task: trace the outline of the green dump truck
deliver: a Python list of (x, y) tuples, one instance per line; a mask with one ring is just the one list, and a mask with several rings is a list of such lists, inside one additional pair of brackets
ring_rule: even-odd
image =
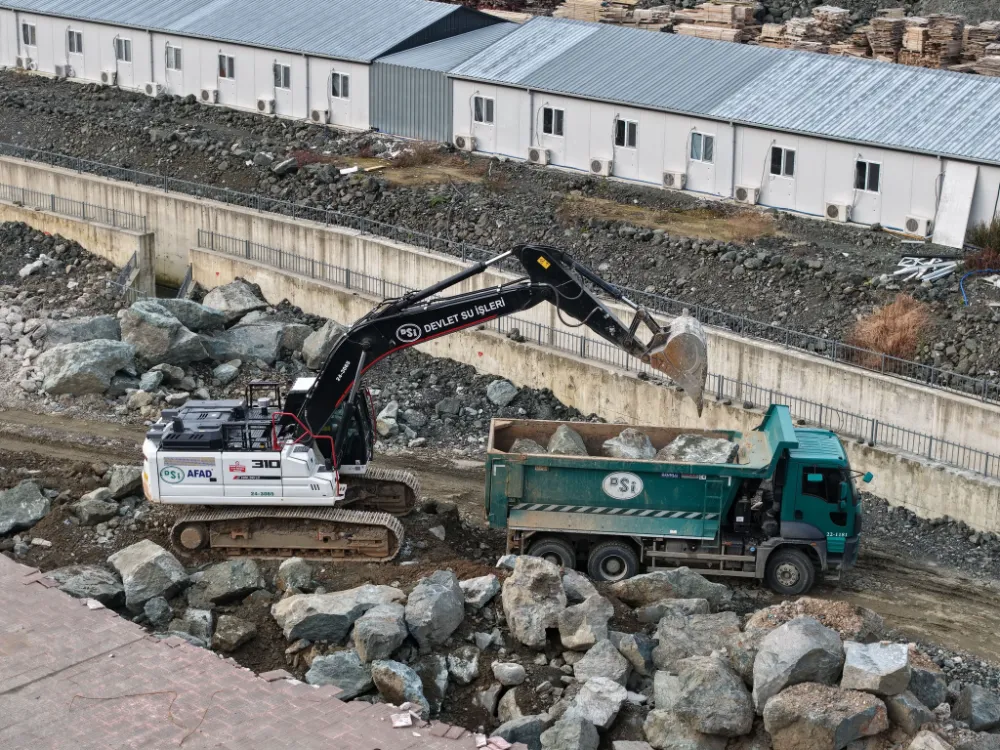
[[(675, 456), (668, 459), (621, 459), (602, 456), (603, 442), (618, 436), (627, 425), (576, 423), (569, 424), (583, 440), (588, 455), (558, 455), (541, 450), (511, 452), (515, 444), (545, 446), (563, 422), (507, 419), (492, 420), (487, 453), (486, 512), (491, 527), (507, 529), (507, 552), (540, 556), (566, 567), (585, 569), (593, 580), (617, 581), (635, 574), (640, 567), (689, 566), (704, 574), (763, 579), (776, 592), (790, 596), (808, 591), (818, 577), (836, 578), (857, 560), (862, 521), (861, 501), (843, 446), (834, 432), (794, 427), (786, 406), (771, 406), (758, 427), (748, 433), (639, 426), (660, 455)], [(696, 462), (660, 448), (700, 442), (732, 446), (729, 454), (715, 462)]]

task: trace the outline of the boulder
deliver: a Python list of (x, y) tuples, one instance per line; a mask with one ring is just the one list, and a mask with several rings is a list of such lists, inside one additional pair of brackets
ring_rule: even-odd
[(491, 666), (492, 673), (498, 682), (505, 687), (510, 687), (522, 684), (526, 678), (526, 670), (522, 665), (511, 662), (494, 662)]
[(502, 604), (512, 636), (522, 644), (535, 649), (544, 648), (546, 641), (546, 629), (557, 627), (560, 612), (566, 607), (567, 600), (562, 585), (562, 577), (558, 567), (544, 559), (528, 556), (519, 556), (516, 560), (513, 573), (504, 582), (502, 588)]
[(48, 320), (45, 342), (47, 348), (65, 344), (87, 342), (95, 340), (106, 340), (115, 341), (121, 339), (121, 329), (118, 319), (111, 315), (100, 315), (96, 316), (82, 317), (61, 320)]
[(672, 670), (678, 661), (692, 656), (709, 654), (724, 647), (732, 635), (739, 632), (740, 619), (734, 612), (724, 612), (716, 614), (669, 615), (660, 620), (654, 638), (659, 642), (653, 651), (653, 661), (657, 668)]
[(275, 587), (282, 592), (294, 589), (302, 591), (312, 590), (313, 567), (303, 558), (293, 557), (285, 560), (280, 564), (275, 580)]
[(518, 694), (517, 688), (512, 688), (504, 693), (500, 699), (497, 706), (497, 720), (501, 723), (505, 723), (513, 719), (519, 718), (524, 715), (519, 706), (517, 698)]
[(657, 671), (654, 676), (653, 687), (653, 697), (655, 708), (663, 710), (672, 710), (680, 692), (680, 681), (678, 676), (665, 671)]
[(169, 630), (173, 632), (184, 632), (188, 633), (206, 644), (210, 643), (213, 635), (214, 618), (212, 610), (189, 607), (180, 618), (174, 619), (169, 626)]
[(173, 611), (166, 599), (162, 597), (155, 597), (145, 602), (143, 606), (143, 613), (151, 626), (156, 630), (167, 630), (173, 618)]
[(365, 584), (352, 589), (326, 594), (300, 594), (287, 597), (272, 605), (271, 612), (287, 639), (293, 641), (303, 638), (315, 642), (343, 643), (355, 621), (368, 610), (378, 605), (402, 601), (405, 595), (394, 587)]
[(546, 713), (541, 714), (523, 716), (506, 721), (490, 734), (491, 737), (499, 737), (511, 744), (522, 743), (530, 750), (542, 750), (541, 734), (553, 725), (551, 717)]
[(225, 319), (227, 325), (233, 323), (249, 312), (266, 308), (268, 303), (261, 299), (250, 285), (241, 278), (227, 284), (217, 287), (206, 294), (203, 300), (203, 305), (221, 314)]
[(684, 463), (728, 463), (732, 461), (738, 451), (738, 444), (725, 439), (693, 434), (681, 434), (654, 455), (657, 461)]
[(671, 709), (695, 730), (705, 734), (734, 737), (749, 733), (753, 725), (754, 713), (751, 696), (742, 680), (719, 655), (693, 656), (677, 663), (677, 692)]
[(612, 750), (653, 750), (651, 745), (649, 743), (641, 741), (623, 740), (616, 740), (612, 742)]
[(180, 321), (182, 325), (194, 332), (199, 332), (220, 329), (226, 325), (227, 319), (223, 313), (217, 310), (209, 308), (192, 300), (172, 298), (157, 298), (156, 302)]
[(459, 626), (464, 618), (464, 594), (457, 578), (452, 571), (436, 571), (431, 576), (421, 579), (408, 598), (405, 609), (405, 620), (410, 633), (416, 641), (421, 650), (443, 644)]
[(559, 426), (549, 440), (546, 449), (548, 453), (563, 455), (572, 455), (587, 456), (588, 454), (585, 444), (581, 436), (568, 425), (564, 424)]
[(633, 428), (626, 428), (617, 436), (605, 441), (602, 446), (603, 455), (614, 458), (641, 460), (648, 460), (654, 458), (656, 451), (647, 435)]
[(108, 607), (118, 607), (124, 604), (125, 597), (123, 584), (116, 575), (101, 567), (88, 565), (72, 565), (48, 571), (45, 576), (58, 582), (60, 590), (78, 598), (93, 598)]
[(577, 604), (583, 602), (590, 597), (598, 594), (597, 589), (588, 577), (574, 570), (568, 569), (564, 569), (562, 577), (563, 586), (569, 604)]
[(493, 683), (488, 687), (476, 693), (476, 701), (480, 707), (484, 709), (491, 717), (495, 717), (497, 713), (499, 699), (504, 687), (498, 683)]
[(507, 452), (513, 454), (545, 454), (548, 450), (536, 441), (528, 438), (517, 438), (513, 443)]
[(174, 365), (166, 364), (161, 364), (153, 367), (151, 371), (163, 373), (165, 383), (176, 386), (180, 386), (184, 382), (187, 377), (183, 368)]
[(95, 499), (85, 497), (70, 506), (70, 510), (79, 520), (82, 526), (94, 526), (99, 523), (107, 521), (117, 516), (120, 508), (116, 503)]
[(11, 489), (0, 492), (0, 536), (31, 527), (47, 515), (50, 509), (50, 501), (39, 489), (36, 483), (32, 480), (23, 480)]
[(164, 307), (154, 301), (140, 300), (122, 313), (121, 319), (122, 341), (134, 346), (136, 360), (145, 369), (163, 363), (182, 366), (208, 358), (208, 353), (200, 337), (186, 327)]
[(757, 713), (762, 712), (769, 700), (783, 690), (798, 683), (811, 683), (834, 684), (839, 676), (844, 662), (843, 646), (839, 635), (834, 631), (822, 625), (812, 617), (798, 617), (773, 630), (761, 640), (753, 668), (753, 696)]
[(220, 384), (224, 386), (232, 382), (238, 376), (241, 363), (237, 358), (216, 366), (212, 371), (213, 376)]
[(302, 348), (306, 339), (313, 333), (312, 328), (306, 325), (298, 323), (289, 323), (284, 326), (280, 345), (283, 352), (299, 352)]
[(926, 706), (932, 709), (945, 702), (947, 698), (947, 682), (941, 669), (927, 659), (927, 663), (911, 664), (911, 674), (908, 689), (914, 695)]
[(871, 694), (854, 691), (846, 691), (823, 684), (806, 682), (791, 686), (767, 701), (763, 714), (765, 728), (771, 736), (774, 750), (841, 750), (851, 743), (864, 737), (877, 735), (889, 728), (887, 711), (883, 702)]
[(210, 336), (202, 335), (202, 340), (208, 356), (215, 362), (225, 362), (237, 359), (244, 361), (261, 360), (271, 366), (282, 356), (282, 342), (287, 324), (279, 322), (259, 321), (247, 324), (239, 324), (229, 329)]
[(135, 375), (135, 348), (130, 344), (120, 341), (95, 340), (60, 345), (43, 352), (34, 362), (43, 375), (42, 389), (52, 395), (70, 394), (75, 395), (104, 393), (110, 386), (113, 376), (121, 370)]
[(907, 689), (911, 674), (910, 670), (908, 648), (905, 644), (887, 643), (877, 643), (865, 644), (849, 641), (844, 644), (845, 659), (840, 687), (846, 690), (859, 690), (881, 696), (897, 695)]
[(922, 703), (909, 691), (904, 692), (887, 697), (885, 701), (890, 721), (909, 735), (915, 735), (923, 724), (936, 722), (936, 718), (933, 712)]
[(142, 540), (111, 555), (107, 560), (122, 577), (128, 609), (137, 612), (141, 611), (145, 602), (154, 597), (161, 596), (168, 599), (181, 590), (188, 582), (188, 577), (182, 565), (171, 553), (149, 540)]
[[(151, 370), (142, 374), (139, 380), (139, 389), (144, 393), (151, 394), (158, 390), (163, 382), (164, 376), (163, 372)], [(138, 402), (139, 399), (146, 401), (145, 397), (138, 396), (134, 396), (132, 400), (137, 406), (145, 405)], [(150, 398), (147, 403), (151, 403), (152, 399)]]
[(541, 750), (597, 750), (599, 742), (599, 735), (594, 725), (582, 718), (576, 716), (570, 717), (563, 717), (540, 735)]
[[(448, 689), (449, 673), (446, 656), (431, 653), (422, 656), (411, 666), (421, 680), (423, 693), (427, 701), (431, 714), (437, 714), (441, 709)], [(426, 712), (423, 716), (427, 718)]]
[(919, 732), (913, 739), (907, 750), (953, 750), (953, 746), (946, 742), (937, 735), (930, 731), (925, 730)]
[(354, 622), (353, 641), (359, 657), (365, 662), (388, 659), (396, 649), (402, 645), (408, 633), (404, 616), (404, 607), (396, 602), (376, 606), (370, 609)]
[(256, 590), (266, 588), (266, 582), (256, 562), (250, 558), (238, 558), (215, 564), (206, 569), (196, 586), (199, 595), (212, 604), (221, 605), (241, 600)]
[(978, 685), (969, 683), (965, 685), (960, 692), (952, 712), (953, 718), (966, 722), (973, 731), (982, 732), (988, 732), (1000, 728), (1000, 697), (991, 691)]
[(557, 622), (562, 645), (568, 649), (585, 651), (599, 641), (608, 639), (608, 624), (614, 613), (614, 607), (608, 600), (599, 595), (593, 595), (582, 603), (568, 607), (559, 613)]
[(374, 686), (371, 666), (362, 662), (358, 654), (352, 650), (345, 650), (314, 658), (305, 678), (306, 683), (317, 685), (333, 685), (343, 691), (336, 697), (346, 701), (372, 690)]
[(739, 674), (746, 684), (752, 686), (753, 682), (753, 667), (761, 641), (772, 631), (759, 629), (749, 629), (739, 633), (733, 634), (727, 642), (726, 647), (731, 667)]
[(408, 701), (421, 707), (425, 718), (430, 715), (430, 706), (423, 692), (423, 686), (420, 677), (414, 670), (402, 663), (391, 660), (379, 660), (372, 663), (371, 670), (371, 678), (376, 688), (385, 701), (398, 705)]
[(307, 367), (314, 370), (322, 368), (338, 340), (346, 333), (347, 328), (332, 320), (327, 320), (321, 328), (308, 336), (303, 343), (302, 348), (303, 359)]
[(584, 719), (598, 728), (604, 730), (609, 729), (614, 722), (627, 696), (627, 691), (622, 685), (608, 678), (599, 676), (588, 679), (571, 702), (563, 718), (577, 716)]
[(609, 635), (611, 641), (619, 651), (629, 662), (636, 673), (644, 677), (652, 677), (655, 671), (655, 667), (652, 656), (656, 643), (653, 639), (642, 633), (621, 633), (610, 630)]
[(637, 621), (645, 623), (657, 623), (665, 616), (669, 614), (679, 614), (683, 615), (698, 614), (707, 614), (711, 611), (708, 600), (701, 598), (693, 598), (689, 599), (664, 599), (635, 609), (635, 614)]
[(676, 569), (659, 570), (617, 582), (611, 586), (611, 592), (624, 603), (636, 607), (655, 603), (665, 599), (684, 599), (699, 598), (708, 600), (712, 609), (716, 610), (730, 602), (732, 598), (732, 591), (725, 585), (709, 581), (699, 574), (686, 567), (674, 568)]
[(142, 486), (142, 467), (129, 465), (112, 465), (107, 476), (108, 488), (112, 497), (117, 500), (140, 491)]
[(578, 681), (584, 682), (594, 677), (606, 677), (624, 686), (631, 671), (631, 666), (627, 659), (622, 655), (610, 640), (602, 640), (592, 647), (582, 659), (574, 665), (574, 675)]
[(479, 677), (479, 662), (480, 650), (471, 644), (460, 647), (448, 655), (447, 659), (449, 674), (460, 685), (469, 685)]
[(219, 617), (211, 642), (214, 649), (228, 653), (236, 650), (254, 638), (256, 634), (256, 626), (252, 623), (246, 621), (232, 615), (227, 614)]
[(508, 406), (518, 394), (518, 388), (508, 381), (503, 379), (493, 380), (487, 387), (486, 392), (488, 400), (496, 406), (502, 408)]
[[(672, 711), (657, 709), (649, 712), (642, 729), (650, 745), (657, 750), (725, 750), (728, 741), (726, 737), (707, 735), (697, 732)], [(805, 746), (799, 750), (806, 750)]]
[(464, 596), (465, 606), (473, 611), (477, 611), (490, 602), (500, 591), (500, 583), (498, 578), (494, 573), (479, 577), (465, 580), (459, 583)]

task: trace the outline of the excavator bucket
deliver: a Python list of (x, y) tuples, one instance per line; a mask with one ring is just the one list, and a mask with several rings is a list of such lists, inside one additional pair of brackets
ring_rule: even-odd
[(684, 392), (694, 400), (700, 417), (703, 409), (703, 396), (707, 375), (707, 338), (701, 323), (685, 311), (672, 321), (669, 335), (657, 334), (651, 342), (648, 351), (649, 363), (653, 368), (662, 372), (682, 388)]

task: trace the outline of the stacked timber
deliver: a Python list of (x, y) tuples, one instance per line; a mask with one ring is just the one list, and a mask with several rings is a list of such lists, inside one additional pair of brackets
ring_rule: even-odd
[(850, 32), (851, 22), (851, 13), (846, 9), (834, 6), (824, 5), (813, 9), (812, 16), (818, 23), (822, 41), (834, 42), (842, 40)]
[(757, 45), (775, 48), (786, 48), (785, 29), (785, 25), (777, 23), (763, 23), (760, 34), (757, 40)]
[(755, 15), (760, 8), (759, 4), (737, 3), (709, 3), (700, 4), (690, 9), (681, 9), (673, 12), (672, 17), (675, 32), (679, 34), (735, 42), (747, 42), (757, 38), (760, 33), (760, 27), (756, 24)]
[(967, 26), (964, 35), (962, 57), (966, 62), (974, 62), (986, 56), (986, 50), (989, 45), (1000, 42), (1000, 21), (988, 21), (975, 26)]
[(868, 31), (867, 27), (862, 27), (851, 32), (846, 40), (830, 45), (829, 53), (834, 55), (855, 57), (860, 58), (868, 58), (872, 56), (872, 52), (868, 37)]
[(590, 22), (623, 23), (630, 17), (637, 0), (566, 0), (553, 11), (554, 17)]
[(928, 35), (924, 47), (923, 56), (928, 64), (927, 67), (946, 67), (957, 64), (961, 59), (964, 34), (964, 20), (962, 16), (943, 14), (932, 14), (927, 17), (928, 23)]
[(896, 62), (901, 49), (905, 25), (904, 18), (889, 17), (883, 16), (871, 20), (868, 36), (874, 59), (889, 62)]

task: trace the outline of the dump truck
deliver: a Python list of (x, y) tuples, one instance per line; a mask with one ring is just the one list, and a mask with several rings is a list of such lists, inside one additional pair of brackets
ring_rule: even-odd
[[(862, 524), (861, 498), (843, 446), (834, 432), (794, 426), (787, 406), (771, 405), (758, 427), (748, 433), (639, 426), (661, 458), (629, 459), (602, 456), (606, 441), (616, 438), (628, 425), (509, 419), (491, 421), (486, 464), (486, 514), (491, 528), (507, 529), (507, 552), (543, 557), (564, 567), (585, 569), (593, 580), (618, 581), (634, 575), (642, 567), (688, 566), (706, 575), (762, 579), (779, 595), (805, 594), (819, 577), (836, 579), (857, 560)], [(552, 454), (543, 448), (561, 425), (569, 425), (582, 439), (587, 455)]]

